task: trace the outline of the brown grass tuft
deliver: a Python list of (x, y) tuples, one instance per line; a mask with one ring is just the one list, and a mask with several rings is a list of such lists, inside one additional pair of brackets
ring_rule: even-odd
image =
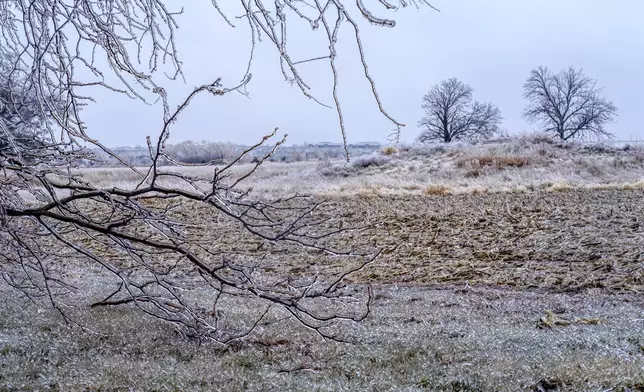
[(456, 166), (461, 168), (476, 169), (484, 167), (492, 167), (500, 170), (509, 167), (524, 167), (531, 164), (531, 158), (524, 156), (503, 156), (483, 155), (479, 156), (466, 158), (457, 161)]
[(382, 150), (382, 154), (388, 156), (390, 156), (395, 154), (399, 151), (394, 147), (390, 146), (386, 147), (385, 146)]
[(628, 184), (623, 185), (623, 187), (621, 187), (625, 190), (644, 190), (644, 179)]
[(474, 195), (482, 194), (486, 192), (487, 192), (487, 188), (477, 187), (471, 190), (471, 194)]
[(447, 187), (443, 185), (430, 185), (425, 189), (425, 193), (428, 195), (442, 195), (449, 194), (451, 190)]
[(548, 189), (549, 191), (556, 192), (569, 191), (574, 189), (574, 187), (566, 182), (562, 181), (561, 181), (551, 185)]

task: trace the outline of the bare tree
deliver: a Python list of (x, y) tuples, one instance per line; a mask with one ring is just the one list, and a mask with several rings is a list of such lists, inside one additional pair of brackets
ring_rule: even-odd
[[(283, 137), (244, 174), (230, 170), (248, 155), (275, 138), (275, 131), (222, 167), (213, 169), (209, 180), (198, 179), (161, 165), (164, 161), (183, 166), (187, 165), (168, 155), (166, 145), (173, 125), (196, 96), (206, 94), (217, 100), (233, 92), (242, 92), (251, 79), (251, 63), (255, 45), (262, 41), (276, 48), (284, 78), (299, 88), (306, 97), (315, 99), (299, 69), (301, 63), (326, 59), (333, 77), (333, 98), (343, 136), (345, 132), (338, 91), (335, 48), (341, 25), (347, 23), (354, 33), (360, 61), (378, 108), (396, 127), (403, 126), (384, 111), (366, 63), (356, 14), (377, 26), (394, 26), (394, 21), (377, 18), (358, 0), (356, 9), (347, 7), (341, 0), (303, 2), (294, 0), (279, 0), (267, 6), (260, 0), (252, 0), (226, 3), (226, 13), (215, 0), (213, 4), (226, 24), (241, 23), (251, 31), (252, 43), (249, 65), (241, 82), (227, 85), (214, 74), (211, 83), (197, 87), (172, 110), (163, 82), (182, 77), (182, 68), (174, 41), (181, 11), (171, 12), (169, 3), (158, 0), (33, 0), (0, 1), (0, 57), (8, 64), (0, 85), (21, 86), (18, 93), (3, 94), (0, 134), (5, 145), (0, 152), (0, 277), (33, 300), (45, 299), (70, 323), (76, 323), (68, 313), (69, 297), (77, 292), (68, 272), (71, 266), (96, 266), (116, 282), (115, 288), (93, 306), (114, 306), (131, 304), (147, 314), (174, 324), (181, 333), (224, 343), (249, 334), (272, 308), (281, 308), (294, 319), (323, 336), (335, 338), (332, 327), (337, 322), (362, 320), (369, 312), (372, 292), (344, 289), (344, 277), (369, 265), (380, 254), (378, 249), (338, 249), (333, 239), (344, 231), (357, 229), (319, 212), (325, 205), (313, 198), (299, 195), (278, 199), (262, 199), (243, 187), (244, 182), (284, 141)], [(147, 139), (151, 164), (144, 170), (129, 165), (89, 134), (81, 107), (92, 104), (91, 91), (99, 87), (126, 98), (160, 103), (163, 121), (156, 136)], [(345, 270), (294, 278), (286, 271), (269, 273), (270, 253), (234, 254), (221, 247), (222, 237), (232, 230), (241, 230), (266, 247), (303, 247), (343, 261)], [(76, 170), (79, 160), (92, 158), (88, 147), (97, 148), (121, 162), (137, 179), (137, 185), (127, 188), (99, 188)], [(299, 60), (289, 51), (287, 36), (302, 21), (327, 39), (320, 57)], [(15, 137), (13, 118), (25, 117), (23, 97), (31, 97), (27, 107), (35, 114), (42, 143), (40, 148), (25, 148)], [(219, 313), (220, 304), (234, 300), (250, 301), (257, 317), (245, 322)], [(398, 1), (401, 7), (426, 1)], [(380, 1), (388, 10), (399, 7)], [(218, 222), (225, 222), (225, 227), (211, 227)], [(230, 12), (242, 14), (231, 20)]]
[(489, 138), (498, 131), (498, 126), (502, 119), (499, 109), (492, 103), (472, 102), (472, 87), (455, 78), (450, 78), (433, 87), (423, 98), (422, 107), (425, 111), (425, 115), (419, 122), (419, 126), (424, 129), (418, 138), (419, 142), (433, 142), (438, 141), (447, 143), (458, 140), (476, 140)]
[(524, 86), (524, 96), (529, 102), (524, 112), (524, 116), (529, 122), (541, 124), (543, 132), (550, 133), (563, 140), (568, 140), (576, 138), (595, 139), (612, 136), (604, 127), (606, 123), (612, 122), (617, 110), (613, 103), (601, 96), (601, 88), (598, 88), (596, 80), (586, 77), (581, 69), (577, 70), (571, 67), (555, 75), (546, 67), (541, 66), (531, 72)]

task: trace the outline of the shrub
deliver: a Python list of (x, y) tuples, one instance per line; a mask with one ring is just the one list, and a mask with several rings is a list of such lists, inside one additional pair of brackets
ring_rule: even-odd
[(166, 148), (167, 153), (173, 158), (182, 162), (193, 164), (218, 163), (229, 162), (237, 157), (239, 153), (239, 148), (231, 143), (211, 142), (199, 142), (186, 141), (172, 145), (168, 145)]
[(437, 154), (446, 153), (447, 151), (447, 150), (446, 146), (442, 145), (436, 145), (438, 146), (433, 146), (430, 148), (428, 150), (430, 154)]
[(351, 174), (349, 169), (343, 165), (336, 165), (327, 157), (318, 163), (316, 170), (319, 174), (325, 177), (347, 177)]
[[(448, 151), (448, 147), (443, 144), (438, 145), (418, 145), (402, 147), (399, 151), (404, 154), (404, 156), (408, 158), (423, 157), (432, 157), (436, 155), (445, 153)], [(451, 145), (450, 151), (455, 148)]]
[(583, 146), (582, 149), (585, 153), (586, 152), (594, 154), (613, 154), (617, 152), (617, 149), (611, 146), (599, 143), (595, 143), (597, 144), (592, 144)]
[(546, 144), (553, 145), (559, 143), (552, 136), (540, 133), (534, 134), (524, 134), (518, 137), (518, 140), (526, 144)]
[(350, 166), (354, 168), (365, 168), (373, 166), (377, 167), (385, 165), (391, 161), (391, 157), (381, 155), (377, 153), (371, 153), (373, 154), (363, 155), (356, 157), (350, 162)]
[(644, 154), (644, 144), (640, 143), (641, 144), (632, 144), (628, 143), (630, 144), (626, 144), (619, 149), (620, 150), (624, 152), (635, 154)]
[(319, 172), (322, 176), (327, 177), (342, 177), (346, 178), (351, 176), (351, 172), (347, 167), (341, 166), (333, 166), (331, 167), (319, 169)]

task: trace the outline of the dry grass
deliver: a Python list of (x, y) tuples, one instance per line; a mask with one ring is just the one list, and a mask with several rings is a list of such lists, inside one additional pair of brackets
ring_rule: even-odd
[(464, 170), (464, 176), (468, 178), (478, 177), (486, 175), (485, 170), (489, 168), (497, 171), (501, 171), (508, 168), (519, 168), (527, 166), (533, 162), (533, 159), (529, 157), (519, 156), (501, 156), (483, 155), (481, 156), (467, 157), (456, 160), (455, 165), (458, 168)]
[[(523, 292), (514, 290), (473, 288), (464, 286), (440, 289), (398, 285), (375, 287), (376, 298), (372, 316), (362, 324), (346, 331), (353, 344), (339, 344), (323, 341), (305, 329), (291, 323), (273, 324), (285, 315), (276, 310), (258, 332), (243, 342), (227, 348), (181, 340), (166, 325), (146, 319), (129, 307), (113, 309), (86, 309), (87, 302), (80, 303), (84, 323), (102, 334), (87, 333), (62, 326), (51, 309), (29, 303), (0, 287), (3, 305), (0, 309), (0, 390), (129, 391), (157, 390), (224, 391), (358, 391), (538, 391), (538, 385), (553, 385), (559, 391), (634, 391), (643, 381), (644, 355), (639, 348), (644, 342), (643, 304), (641, 296), (619, 297), (600, 294), (589, 296)], [(542, 329), (536, 328), (546, 309), (553, 309), (553, 317), (572, 320), (598, 318), (603, 321), (598, 324), (579, 323)], [(84, 277), (92, 278), (78, 282), (90, 301), (108, 282), (101, 276), (85, 270)], [(244, 307), (222, 311), (245, 312)]]
[[(70, 262), (69, 275), (82, 294), (72, 311), (93, 333), (67, 328), (46, 304), (29, 302), (0, 285), (0, 390), (210, 390), (233, 391), (251, 390), (494, 391), (639, 391), (644, 387), (644, 202), (644, 155), (638, 147), (624, 150), (563, 144), (545, 140), (516, 140), (509, 143), (472, 146), (457, 145), (418, 149), (401, 149), (398, 154), (366, 156), (352, 163), (330, 162), (268, 163), (244, 185), (265, 197), (295, 192), (316, 194), (329, 202), (316, 212), (335, 220), (341, 215), (353, 224), (375, 227), (366, 231), (348, 232), (334, 240), (339, 247), (388, 246), (396, 244), (400, 247), (350, 279), (354, 284), (375, 284), (374, 313), (365, 323), (342, 329), (353, 344), (327, 343), (300, 326), (284, 320), (285, 313), (276, 308), (259, 330), (244, 341), (226, 348), (182, 340), (166, 325), (146, 318), (129, 307), (105, 309), (87, 307), (115, 283), (95, 268)], [(221, 252), (267, 258), (260, 268), (281, 268), (295, 277), (315, 270), (334, 271), (347, 268), (331, 257), (322, 263), (318, 255), (300, 248), (264, 244), (238, 227), (213, 218), (209, 210), (186, 207), (174, 212), (190, 214), (201, 228), (195, 239), (209, 241), (216, 237)], [(89, 169), (82, 172), (99, 186), (129, 188), (138, 179), (122, 169)], [(253, 302), (229, 303), (222, 311), (242, 321), (256, 309)], [(212, 168), (165, 168), (203, 179), (211, 176)], [(240, 176), (249, 166), (236, 166), (232, 178)]]
[(388, 156), (390, 156), (395, 154), (398, 152), (397, 148), (390, 146), (389, 146), (382, 149), (382, 154)]
[[(638, 189), (644, 179), (644, 147), (626, 146), (619, 149), (598, 145), (580, 145), (559, 143), (546, 138), (523, 137), (506, 142), (472, 146), (459, 144), (428, 147), (403, 147), (396, 154), (391, 150), (354, 158), (350, 164), (341, 161), (280, 163), (270, 162), (262, 166), (255, 175), (242, 184), (261, 194), (279, 196), (295, 192), (302, 192), (323, 195), (348, 195), (375, 194), (385, 195), (422, 194), (430, 187), (445, 187), (452, 193), (509, 192), (526, 192), (548, 188), (555, 184), (564, 183), (573, 188)], [(123, 169), (101, 169), (83, 169), (83, 173), (92, 181), (102, 186), (133, 187), (138, 177)], [(173, 170), (199, 178), (210, 178), (214, 168), (163, 168), (163, 170)], [(241, 165), (233, 169), (233, 178), (249, 169), (250, 165)]]
[(425, 188), (425, 193), (429, 195), (445, 195), (449, 193), (450, 193), (450, 189), (447, 187), (443, 185), (430, 185)]
[[(555, 192), (569, 191), (575, 189), (575, 188), (566, 182), (565, 181), (561, 181), (551, 185), (546, 188), (550, 191)], [(609, 188), (604, 188), (607, 189)]]
[(482, 156), (478, 156), (459, 159), (456, 163), (456, 167), (460, 168), (477, 169), (477, 168), (490, 167), (500, 170), (510, 167), (521, 167), (528, 166), (532, 161), (531, 157), (519, 156), (497, 156), (486, 155)]
[(644, 179), (628, 184), (624, 184), (622, 187), (622, 189), (627, 190), (644, 190)]

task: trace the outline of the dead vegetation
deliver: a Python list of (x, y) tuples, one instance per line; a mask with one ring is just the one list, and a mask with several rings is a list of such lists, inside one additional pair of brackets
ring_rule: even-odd
[[(403, 146), (398, 150), (390, 149), (377, 153), (354, 157), (350, 163), (330, 160), (287, 163), (269, 162), (258, 169), (253, 180), (242, 184), (255, 193), (278, 197), (295, 192), (303, 192), (325, 196), (346, 196), (366, 194), (387, 195), (420, 195), (433, 192), (433, 188), (445, 190), (453, 194), (468, 193), (527, 192), (542, 190), (556, 190), (561, 187), (576, 189), (643, 189), (644, 173), (644, 145), (625, 145), (618, 148), (600, 144), (591, 145), (560, 142), (538, 135), (517, 137), (512, 139), (476, 145), (457, 144), (428, 146)], [(136, 183), (133, 176), (117, 169), (84, 169), (83, 174), (97, 185), (131, 187)], [(173, 171), (208, 180), (210, 173), (208, 168), (181, 168), (167, 167), (160, 170)], [(240, 177), (248, 165), (241, 165), (231, 172)]]
[(483, 156), (478, 156), (465, 158), (461, 159), (456, 162), (456, 167), (463, 168), (473, 169), (487, 167), (492, 167), (501, 170), (508, 167), (522, 167), (527, 166), (531, 163), (531, 159), (529, 157), (519, 156), (495, 156), (485, 155)]
[(509, 168), (521, 168), (529, 165), (534, 161), (530, 157), (522, 156), (503, 156), (482, 155), (478, 156), (461, 158), (454, 163), (456, 167), (465, 171), (465, 177), (480, 177), (485, 169), (490, 168), (499, 171)]
[[(0, 286), (0, 384), (6, 390), (125, 390), (129, 389), (222, 390), (383, 390), (492, 391), (543, 390), (553, 391), (604, 390), (637, 391), (644, 375), (644, 333), (642, 293), (644, 289), (644, 235), (642, 191), (571, 189), (564, 195), (546, 190), (523, 194), (508, 193), (448, 194), (436, 187), (436, 195), (381, 196), (376, 194), (328, 198), (318, 217), (351, 219), (358, 225), (373, 225), (370, 231), (347, 232), (336, 239), (338, 245), (351, 242), (355, 247), (401, 245), (394, 251), (383, 254), (376, 264), (351, 278), (353, 285), (374, 284), (373, 313), (365, 322), (344, 331), (349, 344), (326, 342), (299, 324), (281, 322), (289, 315), (273, 308), (255, 332), (242, 341), (223, 348), (183, 339), (164, 324), (144, 318), (130, 305), (117, 308), (88, 308), (114, 282), (99, 271), (69, 261), (71, 283), (87, 294), (72, 309), (89, 331), (65, 328), (51, 308), (35, 306)], [(218, 251), (234, 258), (256, 257), (267, 261), (256, 266), (267, 276), (287, 274), (294, 279), (311, 271), (330, 273), (344, 269), (341, 261), (295, 247), (285, 247), (250, 236), (240, 228), (210, 217), (207, 209), (195, 209), (188, 205), (174, 214), (191, 214), (206, 231), (193, 233), (195, 241), (206, 242), (217, 236)], [(258, 310), (251, 301), (244, 305), (223, 302), (218, 315), (244, 323)], [(95, 252), (110, 252), (96, 244), (88, 244)]]
[(425, 188), (425, 193), (428, 195), (445, 195), (450, 193), (450, 192), (449, 188), (443, 185), (430, 185)]
[(382, 149), (382, 154), (388, 156), (390, 156), (395, 154), (398, 152), (397, 148), (396, 148), (392, 146), (389, 146)]
[(568, 326), (576, 324), (581, 324), (596, 325), (601, 323), (603, 321), (601, 319), (594, 317), (584, 317), (571, 319), (563, 318), (559, 316), (550, 310), (546, 310), (545, 316), (541, 317), (537, 323), (538, 328), (553, 328), (557, 326)]
[[(346, 231), (329, 241), (331, 247), (375, 247), (387, 249), (375, 263), (345, 280), (356, 287), (374, 284), (373, 313), (367, 320), (344, 331), (348, 344), (325, 343), (301, 325), (282, 322), (288, 315), (274, 307), (252, 335), (225, 348), (184, 340), (165, 324), (144, 319), (129, 305), (111, 309), (89, 307), (115, 282), (98, 271), (69, 260), (71, 282), (85, 294), (71, 309), (92, 332), (65, 328), (50, 308), (38, 308), (0, 286), (0, 390), (118, 390), (133, 389), (218, 390), (305, 390), (572, 391), (585, 390), (638, 391), (644, 380), (644, 303), (644, 214), (642, 169), (638, 162), (638, 150), (604, 150), (556, 144), (530, 145), (511, 144), (458, 147), (440, 146), (429, 152), (408, 150), (386, 157), (384, 165), (340, 164), (336, 162), (308, 163), (266, 165), (248, 185), (257, 195), (270, 196), (300, 190), (317, 190), (317, 199), (326, 201), (311, 217), (335, 224), (348, 219), (364, 231)], [(323, 257), (319, 252), (277, 244), (258, 238), (203, 209), (187, 203), (172, 210), (175, 218), (192, 218), (198, 230), (186, 229), (197, 243), (217, 242), (212, 252), (238, 260), (257, 259), (255, 269), (268, 279), (287, 276), (293, 281), (312, 272), (332, 276), (346, 269), (341, 258)], [(251, 302), (222, 304), (217, 317), (246, 324), (259, 309)], [(113, 250), (91, 241), (84, 244), (94, 252), (109, 255)], [(458, 166), (457, 161), (476, 166), (482, 175), (466, 180), (465, 173), (473, 167)], [(525, 182), (529, 176), (552, 172), (555, 167), (563, 168), (559, 177), (542, 174), (534, 183)], [(106, 184), (118, 175), (97, 170), (86, 175), (106, 175)], [(591, 162), (598, 168), (594, 181), (586, 168)], [(203, 172), (196, 168), (183, 171), (198, 178)], [(345, 174), (320, 175), (319, 170)], [(147, 200), (151, 209), (160, 200)], [(618, 173), (611, 183), (602, 180)], [(377, 155), (365, 161), (380, 161)], [(129, 187), (127, 179), (118, 186)]]

